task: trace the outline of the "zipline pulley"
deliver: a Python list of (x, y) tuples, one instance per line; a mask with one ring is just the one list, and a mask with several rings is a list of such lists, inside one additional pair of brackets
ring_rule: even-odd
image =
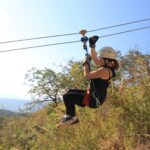
[(87, 45), (88, 37), (84, 35), (87, 33), (87, 30), (81, 30), (80, 33), (83, 37), (81, 39), (82, 44), (83, 42), (83, 47), (86, 52), (86, 56), (88, 53)]
[[(87, 33), (87, 30), (81, 30), (80, 33), (83, 37), (82, 36), (81, 41), (83, 44), (83, 48), (86, 52), (85, 57), (89, 59), (91, 59), (88, 57), (90, 57), (88, 53), (87, 43), (88, 39), (88, 37), (84, 35)], [(90, 69), (90, 62), (89, 65), (88, 64), (89, 67), (89, 71)]]

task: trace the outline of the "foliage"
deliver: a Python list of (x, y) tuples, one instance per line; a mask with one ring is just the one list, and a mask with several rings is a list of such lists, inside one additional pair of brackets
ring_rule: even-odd
[(32, 96), (32, 98), (34, 101), (28, 105), (29, 107), (30, 108), (31, 108), (38, 104), (44, 105), (46, 102), (46, 104), (53, 103), (56, 105), (60, 102), (62, 94), (67, 90), (71, 88), (76, 88), (85, 89), (87, 85), (87, 81), (83, 78), (82, 67), (81, 63), (79, 62), (74, 62), (70, 61), (69, 60), (67, 68), (66, 66), (62, 68), (62, 72), (60, 73), (56, 73), (52, 70), (50, 69), (38, 70), (34, 68), (28, 71), (25, 78), (32, 87), (29, 92)]
[(66, 89), (67, 90), (71, 88), (85, 89), (87, 85), (87, 81), (83, 78), (83, 69), (81, 63), (82, 62), (74, 62), (70, 60), (68, 63), (68, 65), (62, 68), (62, 72), (60, 74), (60, 81), (62, 89)]
[(52, 70), (50, 69), (38, 70), (34, 68), (33, 68), (27, 72), (25, 79), (30, 83), (32, 87), (29, 92), (32, 96), (34, 101), (32, 104), (33, 106), (37, 104), (40, 104), (52, 102), (56, 104), (60, 101), (60, 96), (59, 94), (61, 90), (60, 88), (59, 81), (58, 83), (59, 78), (57, 74)]

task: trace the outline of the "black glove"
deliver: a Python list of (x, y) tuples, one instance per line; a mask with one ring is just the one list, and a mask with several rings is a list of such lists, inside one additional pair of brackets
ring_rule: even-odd
[(82, 64), (84, 66), (86, 64), (88, 64), (89, 65), (91, 60), (91, 56), (88, 54), (86, 54), (86, 56)]
[(99, 38), (99, 36), (92, 36), (94, 37), (90, 37), (89, 40), (89, 45), (91, 48), (95, 48), (95, 45), (97, 41)]

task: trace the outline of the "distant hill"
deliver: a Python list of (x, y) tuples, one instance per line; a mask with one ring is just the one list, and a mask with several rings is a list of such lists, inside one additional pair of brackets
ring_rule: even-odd
[(0, 109), (0, 117), (3, 116), (9, 116), (14, 115), (14, 112), (6, 110)]
[(7, 98), (0, 98), (0, 109), (3, 110), (7, 110), (15, 112), (19, 112), (19, 109), (23, 109), (24, 108), (26, 103), (28, 103), (28, 101), (26, 100), (15, 99)]
[(25, 116), (27, 114), (23, 113), (15, 112), (7, 110), (0, 109), (0, 119), (1, 117), (5, 117), (8, 116), (6, 117), (15, 116)]

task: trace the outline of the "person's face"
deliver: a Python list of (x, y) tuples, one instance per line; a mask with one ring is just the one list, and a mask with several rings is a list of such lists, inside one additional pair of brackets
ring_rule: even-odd
[(99, 59), (101, 65), (105, 65), (104, 59), (101, 57)]

